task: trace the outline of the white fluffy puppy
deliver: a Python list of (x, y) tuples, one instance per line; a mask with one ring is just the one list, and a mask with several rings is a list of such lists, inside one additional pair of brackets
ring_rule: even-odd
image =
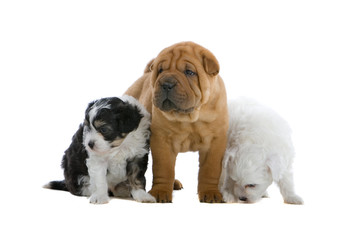
[(251, 203), (258, 201), (263, 197), (267, 197), (267, 188), (275, 181), (279, 187), (285, 203), (294, 204), (303, 204), (303, 200), (299, 196), (295, 194), (293, 181), (292, 166), (294, 155), (294, 149), (291, 138), (291, 130), (286, 121), (280, 117), (277, 113), (253, 100), (244, 97), (229, 102), (229, 124), (227, 148), (224, 156), (222, 173), (219, 187), (226, 202), (239, 202), (241, 201)]

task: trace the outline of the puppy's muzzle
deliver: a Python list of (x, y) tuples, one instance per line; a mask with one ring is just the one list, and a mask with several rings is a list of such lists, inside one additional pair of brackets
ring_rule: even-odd
[(194, 109), (194, 107), (187, 107), (187, 95), (182, 88), (180, 84), (174, 75), (170, 75), (168, 76), (164, 76), (161, 80), (160, 78), (158, 88), (155, 94), (153, 103), (161, 110), (165, 112), (171, 111), (173, 110), (177, 112), (186, 113), (192, 112)]
[(171, 81), (167, 81), (161, 84), (161, 86), (162, 90), (166, 93), (168, 93), (175, 87), (176, 83), (176, 82)]
[(89, 141), (88, 146), (89, 148), (93, 150), (94, 146), (95, 146), (95, 142), (93, 141)]
[(160, 109), (164, 111), (168, 111), (178, 109), (176, 102), (176, 94), (177, 96), (176, 90), (177, 80), (172, 77), (168, 77), (161, 79), (159, 84), (160, 90), (157, 95), (156, 98), (155, 105), (157, 105)]

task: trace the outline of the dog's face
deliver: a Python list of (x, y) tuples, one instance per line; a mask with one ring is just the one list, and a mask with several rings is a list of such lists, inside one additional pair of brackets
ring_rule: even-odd
[(112, 149), (121, 145), (127, 134), (137, 128), (142, 116), (136, 106), (134, 106), (117, 98), (113, 97), (114, 98), (104, 98), (90, 103), (85, 114), (83, 138), (83, 143), (87, 151), (91, 153), (102, 154), (106, 153)]
[(190, 114), (200, 109), (201, 105), (207, 102), (210, 96), (213, 80), (219, 71), (219, 66), (218, 62), (212, 53), (206, 49), (192, 42), (185, 42), (174, 45), (163, 50), (152, 63), (150, 68), (152, 72), (151, 78), (151, 82), (153, 90), (153, 104), (167, 116), (183, 114)]
[(241, 155), (235, 155), (228, 158), (227, 160), (228, 168), (228, 173), (230, 178), (234, 183), (233, 189), (232, 189), (236, 199), (249, 203), (254, 203), (260, 200), (264, 196), (266, 191), (268, 187), (272, 184), (273, 180), (271, 172), (268, 166), (262, 162), (257, 159), (258, 158), (257, 153), (250, 157), (251, 154), (246, 156), (242, 155), (246, 160), (244, 161), (236, 161), (236, 157)]

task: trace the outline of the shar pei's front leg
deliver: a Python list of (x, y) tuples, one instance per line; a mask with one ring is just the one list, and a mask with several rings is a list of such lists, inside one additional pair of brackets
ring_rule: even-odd
[(173, 153), (171, 146), (164, 142), (162, 137), (155, 133), (152, 134), (150, 142), (153, 161), (153, 182), (152, 189), (148, 192), (155, 198), (158, 203), (172, 203), (172, 194), (174, 186), (175, 176), (175, 164), (177, 153)]
[(198, 179), (198, 194), (200, 202), (211, 203), (224, 203), (222, 195), (219, 190), (218, 186), (221, 173), (222, 165), (222, 159), (225, 151), (226, 145), (226, 133), (224, 136), (219, 138), (215, 138), (212, 142), (210, 147), (207, 151), (203, 150), (199, 150), (199, 161), (200, 165)]

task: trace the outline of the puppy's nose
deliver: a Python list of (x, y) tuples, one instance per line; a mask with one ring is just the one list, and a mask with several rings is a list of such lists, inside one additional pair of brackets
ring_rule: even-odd
[(242, 201), (247, 201), (247, 198), (245, 197), (240, 197), (238, 198)]
[(165, 82), (161, 84), (162, 89), (166, 91), (170, 91), (176, 84), (177, 83), (169, 82)]
[(95, 142), (93, 141), (89, 141), (88, 146), (91, 148), (89, 149), (93, 149), (95, 145)]

